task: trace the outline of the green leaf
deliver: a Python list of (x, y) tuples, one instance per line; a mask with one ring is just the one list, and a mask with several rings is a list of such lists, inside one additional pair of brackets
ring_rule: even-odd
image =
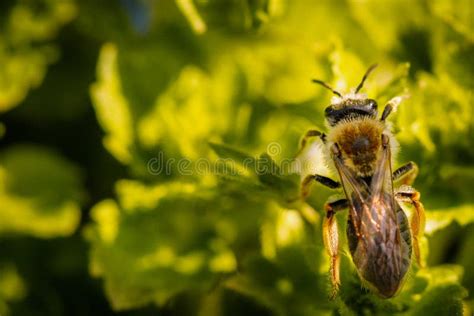
[(196, 8), (191, 0), (176, 0), (176, 4), (188, 21), (188, 22), (191, 26), (194, 32), (198, 34), (201, 34), (205, 32), (207, 27), (205, 23), (199, 15), (198, 10), (197, 12)]
[(237, 149), (225, 144), (209, 143), (210, 147), (214, 150), (219, 157), (223, 159), (228, 159), (242, 166), (249, 168), (255, 168), (256, 161), (255, 157), (253, 157)]
[(83, 191), (80, 180), (80, 174), (78, 170), (73, 164), (47, 149), (42, 147), (25, 145), (21, 146), (18, 145), (7, 149), (0, 153), (0, 214), (2, 218), (0, 222), (0, 234), (15, 233), (31, 235), (43, 238), (71, 235), (75, 230), (80, 221), (80, 203), (83, 198)]
[(117, 159), (123, 163), (129, 163), (132, 158), (131, 148), (133, 144), (134, 137), (131, 114), (130, 115), (129, 105), (122, 92), (121, 82), (118, 74), (117, 63), (117, 48), (111, 44), (105, 44), (101, 51), (98, 68), (98, 75), (99, 81), (91, 87), (91, 92), (98, 118), (98, 119), (106, 133), (103, 141), (105, 146)]
[(37, 87), (43, 82), (48, 66), (57, 60), (57, 48), (50, 43), (56, 36), (60, 28), (74, 18), (76, 14), (76, 6), (72, 0), (60, 1), (48, 1), (42, 0), (35, 4), (26, 1), (10, 6), (9, 10), (0, 13), (0, 17), (3, 22), (0, 34), (0, 71), (0, 112), (6, 111), (17, 105), (24, 100), (30, 89)]
[(269, 154), (265, 153), (255, 158), (236, 149), (225, 145), (211, 144), (211, 148), (217, 153), (226, 165), (223, 169), (223, 174), (225, 179), (231, 180), (237, 182), (237, 189), (247, 191), (251, 194), (256, 195), (260, 195), (263, 197), (272, 197), (284, 205), (288, 205), (300, 198), (300, 175), (296, 173), (289, 173), (290, 170), (282, 170)]
[(429, 284), (427, 289), (423, 294), (421, 298), (413, 307), (409, 314), (410, 315), (463, 315), (463, 299), (467, 296), (467, 292), (459, 283), (462, 273), (462, 269), (458, 266), (440, 266), (442, 267), (432, 268), (425, 272), (421, 271), (429, 280)]
[[(105, 289), (114, 309), (120, 310), (142, 306), (151, 302), (163, 304), (173, 296), (190, 287), (205, 289), (212, 283), (212, 276), (210, 270), (210, 262), (213, 258), (211, 250), (206, 247), (206, 232), (199, 226), (194, 230), (189, 230), (184, 227), (179, 227), (173, 219), (180, 217), (187, 220), (194, 220), (198, 219), (185, 209), (187, 202), (176, 203), (172, 201), (167, 203), (155, 212), (148, 211), (126, 216), (117, 204), (111, 201), (105, 201), (94, 207), (92, 215), (97, 224), (96, 231), (92, 240), (94, 246), (92, 250), (91, 273), (96, 277), (100, 276), (105, 278)], [(178, 240), (171, 240), (169, 236), (175, 236), (178, 232), (183, 236)], [(172, 205), (180, 208), (181, 212), (172, 214)], [(147, 236), (145, 241), (140, 237), (142, 232)], [(231, 253), (229, 259), (223, 260), (235, 260)]]
[(283, 204), (290, 203), (296, 199), (299, 199), (300, 195), (300, 175), (295, 173), (288, 174), (286, 170), (281, 170), (279, 166), (275, 162), (270, 155), (265, 153), (261, 155), (257, 161), (256, 171), (260, 182), (267, 187), (276, 197), (280, 198)]
[(14, 265), (10, 263), (9, 264), (3, 263), (0, 266), (0, 313), (3, 315), (10, 315), (8, 304), (14, 303), (22, 300), (26, 296), (27, 292), (27, 287), (25, 281), (19, 273)]
[(306, 315), (317, 312), (328, 313), (331, 308), (328, 302), (325, 289), (326, 277), (315, 273), (314, 268), (318, 262), (313, 249), (309, 248), (289, 247), (280, 250), (275, 262), (258, 256), (249, 258), (243, 265), (241, 274), (229, 279), (225, 284), (227, 288), (252, 298), (257, 302), (273, 311), (277, 315)]
[(426, 217), (426, 222), (425, 233), (430, 235), (446, 227), (452, 223), (455, 222), (462, 226), (467, 225), (474, 222), (474, 204), (466, 204), (464, 205), (438, 210), (431, 210), (427, 212)]
[[(205, 142), (214, 139), (219, 140), (221, 135), (225, 134), (231, 126), (232, 114), (228, 105), (233, 95), (232, 77), (228, 77), (229, 67), (225, 67), (210, 75), (195, 65), (183, 66), (179, 60), (173, 65), (165, 64), (159, 58), (154, 65), (136, 63), (135, 54), (147, 52), (151, 57), (158, 53), (173, 54), (172, 49), (163, 51), (153, 43), (143, 42), (143, 50), (137, 52), (135, 48), (124, 47), (109, 43), (103, 46), (98, 65), (98, 81), (92, 86), (91, 91), (97, 116), (105, 132), (104, 145), (119, 161), (132, 167), (135, 173), (145, 177), (150, 176), (145, 167), (148, 159), (164, 151), (167, 158), (184, 158), (193, 161), (209, 156), (209, 148)], [(159, 85), (152, 89), (147, 85), (137, 85), (137, 80), (131, 80), (135, 72), (148, 71), (151, 78), (157, 76), (156, 72), (165, 74), (172, 71), (177, 72), (176, 78), (165, 81), (158, 75)], [(211, 90), (216, 83), (222, 87), (220, 91)], [(180, 173), (176, 166), (172, 167), (172, 175)]]
[(209, 212), (212, 207), (224, 207), (223, 201), (216, 200), (207, 188), (183, 182), (176, 182), (163, 185), (147, 186), (134, 181), (120, 181), (118, 185), (119, 204), (111, 200), (102, 201), (93, 208), (92, 215), (94, 222), (86, 231), (86, 235), (92, 244), (91, 263), (90, 267), (93, 276), (105, 278), (105, 289), (114, 309), (119, 310), (133, 308), (153, 302), (162, 305), (178, 294), (190, 289), (201, 291), (208, 290), (218, 279), (220, 275), (234, 272), (237, 264), (235, 255), (229, 246), (229, 242), (237, 242), (238, 231), (245, 225), (237, 226), (217, 213)]
[[(296, 150), (302, 134), (312, 126), (322, 127), (329, 94), (309, 83), (312, 77), (331, 81), (335, 88), (347, 92), (358, 84), (369, 65), (377, 61), (380, 65), (367, 80), (362, 91), (378, 101), (380, 113), (389, 99), (398, 95), (408, 97), (389, 118), (400, 144), (403, 161), (415, 160), (421, 169), (415, 186), (422, 193), (427, 212), (427, 237), (456, 221), (463, 226), (472, 222), (469, 180), (473, 150), (470, 141), (472, 110), (469, 97), (471, 83), (469, 69), (472, 44), (465, 30), (467, 23), (465, 12), (455, 13), (457, 5), (388, 1), (384, 7), (376, 1), (357, 2), (285, 3), (276, 0), (246, 2), (224, 5), (218, 2), (177, 1), (164, 7), (155, 6), (151, 32), (139, 38), (126, 33), (112, 36), (114, 43), (103, 45), (98, 65), (98, 79), (92, 88), (94, 107), (105, 134), (105, 145), (114, 156), (130, 168), (137, 181), (119, 181), (116, 186), (117, 199), (100, 202), (92, 211), (93, 224), (88, 227), (87, 234), (92, 246), (91, 273), (104, 279), (107, 295), (115, 309), (129, 309), (151, 303), (170, 306), (185, 295), (213, 303), (213, 312), (230, 310), (243, 301), (231, 302), (222, 297), (228, 288), (275, 315), (314, 315), (334, 313), (345, 315), (376, 314), (418, 315), (425, 311), (434, 313), (434, 307), (446, 313), (458, 313), (464, 297), (459, 268), (442, 266), (420, 269), (413, 263), (404, 287), (396, 297), (389, 300), (381, 299), (363, 287), (348, 253), (345, 237), (346, 213), (339, 213), (342, 286), (338, 300), (328, 302), (328, 262), (321, 241), (321, 215), (310, 206), (321, 208), (330, 192), (316, 184), (309, 204), (289, 202), (299, 198), (301, 176), (314, 170), (287, 171), (285, 164)], [(172, 166), (170, 174), (151, 177), (145, 168), (150, 158), (163, 154), (164, 162), (182, 159), (193, 163), (215, 159), (212, 174), (187, 176)], [(307, 157), (318, 171), (327, 169), (320, 150), (310, 148)], [(234, 269), (215, 270), (219, 263), (228, 268), (235, 262)], [(188, 274), (180, 268), (182, 262), (188, 262)], [(269, 150), (275, 142), (279, 146), (277, 153)], [(214, 290), (208, 297), (204, 293), (213, 286)], [(264, 148), (268, 153), (257, 156)]]

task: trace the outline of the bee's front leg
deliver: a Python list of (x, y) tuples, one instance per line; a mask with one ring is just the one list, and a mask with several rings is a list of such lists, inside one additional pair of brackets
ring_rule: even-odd
[(313, 137), (319, 137), (324, 144), (326, 141), (326, 136), (324, 133), (317, 130), (308, 130), (304, 136), (301, 140), (299, 149), (296, 155), (294, 156), (298, 157), (307, 145), (309, 139)]
[(397, 189), (395, 196), (398, 201), (412, 204), (415, 210), (410, 221), (411, 231), (412, 231), (413, 247), (416, 259), (421, 268), (422, 265), (420, 253), (419, 240), (423, 235), (425, 226), (425, 213), (423, 205), (420, 201), (420, 193), (413, 188), (407, 185), (403, 185)]
[(405, 97), (401, 96), (397, 96), (388, 101), (384, 108), (383, 112), (380, 119), (381, 121), (385, 121), (391, 112), (395, 110)]
[(303, 199), (307, 197), (309, 195), (310, 191), (310, 187), (313, 182), (314, 181), (318, 182), (327, 187), (332, 189), (336, 189), (341, 187), (340, 183), (327, 177), (320, 175), (317, 174), (313, 175), (309, 175), (304, 178), (301, 184), (301, 194)]
[(338, 229), (337, 220), (335, 216), (334, 216), (337, 211), (344, 209), (348, 207), (348, 203), (347, 199), (342, 199), (334, 202), (328, 203), (324, 206), (326, 213), (323, 223), (323, 239), (325, 248), (327, 252), (330, 257), (330, 274), (332, 286), (331, 299), (334, 299), (337, 294), (340, 284), (339, 265), (340, 261), (338, 253), (339, 238), (338, 237)]

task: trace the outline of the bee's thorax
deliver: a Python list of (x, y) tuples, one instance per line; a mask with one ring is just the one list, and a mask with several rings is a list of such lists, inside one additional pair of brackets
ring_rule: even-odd
[(383, 123), (375, 119), (367, 118), (340, 121), (331, 131), (328, 136), (329, 141), (338, 144), (340, 148), (342, 156), (347, 166), (353, 170), (359, 177), (367, 177), (372, 175), (381, 147), (381, 136), (385, 127)]

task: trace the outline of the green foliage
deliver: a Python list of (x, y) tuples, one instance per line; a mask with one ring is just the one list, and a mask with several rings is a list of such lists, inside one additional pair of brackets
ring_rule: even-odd
[[(215, 213), (209, 212), (219, 201), (206, 192), (207, 188), (179, 182), (148, 187), (134, 181), (122, 181), (117, 184), (119, 204), (111, 200), (102, 201), (92, 209), (92, 217), (97, 224), (94, 230), (89, 231), (88, 235), (94, 245), (91, 264), (91, 274), (106, 278), (105, 289), (114, 309), (124, 309), (139, 306), (152, 301), (162, 305), (174, 295), (188, 289), (206, 289), (215, 281), (219, 273), (230, 273), (236, 270), (236, 260), (224, 236), (219, 236), (219, 225), (231, 225), (228, 230), (235, 229), (230, 221)], [(142, 239), (146, 235), (146, 242)]]
[(58, 53), (56, 48), (51, 42), (61, 27), (76, 16), (76, 7), (72, 1), (66, 0), (40, 0), (34, 6), (33, 1), (21, 1), (0, 13), (0, 23), (1, 27), (0, 38), (0, 62), (2, 66), (0, 70), (0, 112), (6, 111), (23, 101), (30, 89), (39, 86), (42, 82), (49, 64), (53, 63), (57, 58)]
[(0, 234), (15, 233), (27, 234), (44, 238), (69, 235), (74, 232), (78, 224), (80, 215), (80, 202), (83, 197), (78, 170), (72, 164), (53, 152), (44, 148), (28, 145), (18, 145), (0, 153), (0, 212), (2, 219), (0, 223)]
[[(284, 10), (278, 0), (228, 10), (229, 20), (215, 19), (218, 5), (213, 4), (200, 8), (187, 1), (178, 1), (177, 5), (189, 22), (191, 30), (180, 24), (174, 24), (180, 35), (158, 49), (146, 38), (134, 44), (104, 45), (98, 64), (98, 82), (91, 88), (98, 117), (106, 133), (104, 145), (139, 178), (161, 182), (163, 177), (184, 178), (180, 168), (172, 167), (169, 173), (150, 178), (144, 169), (146, 159), (162, 152), (167, 159), (185, 157), (192, 164), (203, 158), (210, 159), (214, 157), (205, 144), (210, 141), (243, 146), (255, 154), (248, 154), (224, 145), (210, 144), (223, 161), (223, 165), (214, 164), (214, 173), (203, 175), (192, 173), (186, 179), (192, 183), (203, 183), (185, 194), (171, 194), (178, 182), (168, 180), (144, 191), (119, 192), (120, 207), (110, 200), (94, 208), (95, 230), (103, 233), (110, 229), (118, 235), (106, 248), (99, 237), (92, 238), (92, 273), (105, 278), (107, 293), (116, 309), (133, 307), (152, 301), (163, 304), (177, 293), (192, 289), (204, 290), (214, 283), (250, 297), (276, 314), (298, 315), (336, 308), (342, 313), (387, 310), (416, 314), (438, 302), (450, 312), (462, 313), (461, 299), (466, 295), (454, 275), (452, 281), (434, 283), (430, 281), (437, 272), (425, 271), (425, 277), (414, 277), (400, 297), (387, 304), (367, 293), (354, 305), (351, 301), (361, 293), (352, 273), (345, 273), (355, 286), (343, 286), (340, 302), (330, 303), (326, 300), (326, 281), (321, 246), (318, 210), (324, 201), (324, 194), (311, 206), (293, 202), (299, 195), (299, 175), (283, 172), (275, 161), (290, 157), (302, 132), (312, 124), (321, 125), (322, 102), (319, 107), (307, 102), (312, 99), (321, 100), (307, 79), (314, 74), (327, 78), (328, 73), (334, 75), (336, 88), (344, 91), (357, 82), (367, 66), (365, 61), (392, 55), (409, 58), (411, 41), (429, 42), (432, 47), (421, 47), (415, 54), (426, 48), (430, 56), (414, 55), (414, 77), (407, 83), (408, 64), (396, 65), (396, 59), (382, 58), (380, 68), (367, 84), (366, 91), (382, 103), (395, 95), (404, 94), (408, 96), (395, 119), (400, 141), (409, 147), (405, 156), (426, 161), (436, 158), (434, 153), (449, 146), (469, 147), (463, 138), (446, 138), (445, 134), (467, 135), (472, 121), (472, 108), (465, 89), (469, 75), (455, 76), (447, 72), (466, 59), (447, 59), (446, 50), (441, 48), (449, 43), (462, 54), (467, 40), (465, 32), (458, 34), (449, 25), (435, 24), (441, 11), (433, 6), (434, 15), (423, 18), (423, 7), (417, 4), (393, 2), (384, 7), (371, 0), (364, 5), (351, 4), (347, 11), (333, 10), (345, 17), (328, 30), (327, 41), (317, 40), (319, 46), (315, 51), (310, 32), (323, 27), (329, 11), (338, 6), (290, 4)], [(237, 212), (260, 207), (261, 225), (254, 225), (252, 235), (260, 234), (260, 243), (249, 245), (252, 250), (248, 255), (224, 237), (220, 243), (233, 263), (226, 281), (219, 281), (219, 272), (208, 268), (213, 252), (208, 248), (218, 229), (212, 228), (215, 216), (223, 212)], [(428, 233), (438, 230), (454, 221), (465, 224), (472, 222), (472, 203), (452, 209), (428, 212)], [(200, 266), (188, 274), (180, 274), (178, 261), (200, 254)], [(138, 193), (144, 210), (138, 214), (123, 205), (125, 198)], [(158, 86), (132, 80), (144, 72), (152, 78), (163, 73), (168, 82), (157, 76)], [(274, 158), (266, 154), (255, 157), (271, 141), (277, 141), (280, 147)], [(133, 267), (144, 258), (155, 258), (149, 272)], [(362, 31), (372, 40), (361, 44), (345, 41), (348, 36), (359, 37)], [(182, 40), (196, 55), (176, 51), (176, 45)], [(105, 214), (119, 214), (115, 229), (110, 228)], [(227, 221), (225, 230), (236, 231), (244, 221)], [(146, 64), (139, 62), (135, 50), (143, 56), (159, 55), (162, 61), (142, 57)], [(183, 220), (193, 224), (192, 232), (174, 224)], [(431, 38), (427, 32), (431, 23), (442, 30)], [(441, 117), (447, 112), (451, 116), (441, 124), (433, 116)], [(387, 16), (385, 28), (376, 27), (375, 23)], [(146, 249), (139, 251), (139, 242), (146, 235)], [(146, 203), (150, 200), (171, 199), (168, 203)], [(206, 209), (206, 217), (195, 217), (199, 209)], [(166, 27), (158, 27), (152, 32), (167, 34)], [(237, 19), (240, 10), (251, 12)], [(224, 29), (220, 33), (212, 30), (218, 25)], [(243, 268), (235, 274), (236, 262)], [(286, 237), (296, 244), (282, 242)], [(389, 19), (396, 12), (400, 19)], [(201, 34), (197, 40), (190, 32)], [(446, 268), (443, 273), (447, 276), (452, 272)], [(367, 16), (367, 8), (376, 12)], [(201, 241), (191, 247), (189, 241)], [(446, 295), (446, 305), (439, 298)], [(359, 22), (363, 30), (354, 28)], [(320, 29), (315, 33), (321, 36), (324, 32)], [(440, 171), (430, 176), (440, 177)]]
[[(7, 144), (0, 152), (0, 242), (33, 237), (55, 247), (51, 238), (63, 238), (68, 246), (80, 234), (89, 251), (87, 272), (75, 279), (98, 278), (112, 310), (139, 314), (149, 308), (165, 313), (200, 315), (456, 315), (472, 312), (474, 269), (472, 257), (474, 199), (471, 190), (474, 180), (472, 79), (473, 27), (469, 1), (305, 1), (274, 0), (238, 1), (93, 1), (18, 0), (0, 4), (0, 113), (19, 106), (0, 118), (0, 138)], [(423, 269), (412, 263), (406, 283), (394, 299), (384, 300), (365, 289), (352, 264), (345, 235), (347, 212), (337, 214), (341, 239), (341, 288), (338, 298), (329, 301), (328, 259), (322, 243), (323, 203), (344, 192), (334, 192), (315, 183), (307, 202), (300, 201), (300, 181), (305, 174), (316, 172), (336, 178), (320, 158), (321, 148), (315, 143), (293, 160), (302, 136), (309, 128), (324, 129), (324, 109), (330, 102), (330, 92), (311, 83), (311, 77), (324, 80), (344, 94), (357, 84), (369, 65), (379, 63), (362, 90), (378, 101), (379, 111), (392, 96), (403, 96), (403, 101), (389, 119), (401, 147), (395, 167), (412, 159), (421, 169), (414, 186), (419, 189), (427, 212), (426, 236), (422, 240)], [(0, 313), (32, 314), (38, 282), (15, 251), (16, 256), (0, 256)], [(26, 137), (43, 145), (19, 145)], [(60, 280), (67, 269), (57, 266)], [(86, 300), (98, 293), (88, 290)], [(70, 124), (72, 132), (61, 137)], [(95, 118), (76, 118), (94, 114)]]
[[(16, 145), (0, 152), (0, 239), (23, 236), (33, 236), (39, 238), (49, 238), (73, 235), (79, 224), (80, 216), (80, 206), (84, 196), (81, 180), (77, 167), (56, 153), (46, 148), (30, 145)], [(8, 256), (6, 261), (0, 259), (0, 313), (7, 316), (10, 310), (9, 303), (19, 302), (26, 297), (28, 285)]]
[(9, 311), (8, 307), (7, 302), (13, 302), (22, 300), (26, 295), (27, 291), (24, 280), (22, 279), (14, 265), (10, 264), (3, 264), (0, 268), (0, 313), (5, 314)]
[[(277, 141), (280, 147), (274, 158), (265, 153), (259, 157), (215, 143), (210, 146), (224, 161), (223, 165), (214, 164), (215, 172), (201, 177), (191, 174), (187, 179), (193, 183), (207, 181), (209, 191), (234, 201), (234, 213), (247, 208), (245, 200), (258, 200), (267, 215), (279, 208), (285, 221), (295, 221), (297, 227), (287, 228), (303, 240), (288, 248), (277, 243), (285, 234), (278, 221), (261, 218), (260, 244), (251, 245), (258, 254), (239, 256), (238, 249), (227, 243), (229, 254), (243, 266), (238, 274), (218, 283), (251, 298), (277, 314), (309, 314), (321, 309), (339, 308), (342, 313), (369, 310), (410, 311), (415, 300), (427, 305), (435, 297), (449, 293), (450, 308), (460, 314), (464, 292), (457, 282), (433, 284), (417, 277), (400, 298), (389, 305), (366, 293), (367, 299), (354, 306), (349, 300), (333, 303), (326, 302), (325, 271), (319, 267), (323, 262), (317, 209), (324, 203), (324, 195), (310, 206), (292, 203), (299, 194), (299, 175), (282, 173), (274, 159), (283, 160), (295, 149), (299, 136), (311, 123), (321, 125), (322, 102), (319, 107), (308, 101), (317, 97), (308, 80), (311, 75), (334, 75), (336, 88), (345, 91), (358, 81), (367, 66), (356, 51), (366, 60), (373, 60), (389, 53), (409, 58), (411, 41), (406, 22), (423, 37), (429, 36), (424, 30), (432, 23), (445, 32), (430, 39), (429, 61), (413, 60), (416, 77), (407, 82), (408, 64), (397, 65), (394, 59), (382, 58), (380, 68), (367, 84), (366, 91), (382, 103), (395, 95), (404, 94), (407, 98), (395, 119), (400, 141), (409, 148), (403, 156), (417, 158), (427, 161), (434, 159), (436, 147), (434, 137), (441, 137), (438, 147), (449, 146), (469, 147), (445, 136), (447, 132), (467, 134), (473, 113), (467, 97), (463, 97), (463, 78), (451, 77), (446, 70), (447, 57), (440, 48), (455, 36), (462, 38), (465, 34), (453, 34), (449, 25), (438, 26), (436, 15), (423, 18), (421, 5), (391, 3), (385, 8), (371, 1), (365, 5), (351, 4), (345, 14), (349, 17), (333, 27), (336, 34), (326, 42), (310, 35), (315, 26), (324, 27), (331, 6), (322, 5), (306, 6), (295, 4), (283, 9), (277, 1), (243, 9), (253, 12), (238, 23), (213, 19), (217, 5), (211, 4), (202, 8), (202, 16), (192, 2), (178, 1), (178, 5), (192, 28), (188, 31), (175, 24), (181, 34), (158, 51), (147, 38), (138, 42), (143, 56), (155, 53), (169, 61), (165, 54), (183, 40), (197, 54), (193, 57), (180, 52), (168, 63), (149, 60), (146, 67), (137, 60), (134, 47), (109, 44), (103, 47), (98, 66), (99, 81), (93, 86), (92, 93), (98, 116), (106, 132), (105, 146), (139, 178), (157, 181), (162, 177), (184, 178), (179, 168), (172, 167), (170, 173), (150, 178), (144, 169), (146, 158), (162, 152), (167, 159), (186, 157), (192, 165), (202, 158), (214, 158), (204, 144), (211, 139), (217, 143), (230, 142), (258, 154), (271, 141)], [(129, 268), (133, 264), (105, 265), (106, 259), (115, 257), (99, 253), (100, 243), (93, 240), (94, 250), (92, 256), (93, 272), (105, 278), (107, 293), (117, 308), (138, 306), (150, 301), (163, 303), (177, 292), (196, 288), (205, 289), (219, 277), (217, 271), (197, 271), (187, 278), (173, 277), (173, 286), (164, 283), (174, 272), (166, 271), (149, 285), (145, 282), (136, 286), (143, 273)], [(170, 247), (164, 239), (152, 238), (148, 246), (160, 255), (160, 245), (178, 253), (191, 241), (201, 241), (200, 252), (207, 253), (208, 238), (193, 234), (181, 241), (182, 232), (169, 223), (180, 222), (180, 213), (201, 228), (207, 227), (194, 216), (193, 206), (204, 189), (197, 189), (195, 193), (175, 197), (171, 214), (164, 206), (149, 205), (145, 212), (156, 215), (155, 234), (159, 234), (160, 222), (168, 228), (167, 235), (174, 236), (176, 244)], [(459, 223), (471, 223), (472, 202), (461, 206), (469, 216), (463, 218), (458, 210), (428, 212), (428, 230), (432, 232), (460, 218)], [(174, 73), (162, 87), (158, 84), (153, 93), (148, 83), (137, 84), (136, 75), (144, 72), (164, 82), (157, 74)], [(372, 40), (363, 44), (345, 41), (347, 30), (352, 36), (364, 31)], [(342, 285), (341, 296), (353, 298), (359, 287)], [(440, 117), (449, 111), (453, 117), (442, 124), (427, 114), (427, 103), (432, 114)], [(374, 23), (396, 13), (401, 19), (392, 19), (384, 28), (374, 27)], [(217, 214), (224, 212), (217, 199), (210, 199), (209, 206)], [(117, 235), (135, 220), (121, 217), (121, 223), (117, 229)], [(132, 255), (133, 243), (126, 253), (137, 261), (144, 253)], [(465, 43), (458, 38), (453, 50), (463, 50)], [(464, 62), (463, 58), (449, 59), (449, 67)], [(213, 32), (213, 22), (224, 27), (224, 31)], [(154, 32), (166, 34), (167, 30), (156, 25)], [(233, 7), (226, 12), (236, 16), (240, 9)], [(127, 208), (114, 207), (116, 213), (127, 213)], [(200, 34), (201, 38), (190, 39), (189, 31)], [(166, 295), (152, 288), (167, 288)], [(264, 271), (272, 271), (261, 280), (259, 276)], [(407, 36), (406, 42), (396, 40), (400, 35)], [(319, 46), (316, 50), (310, 46), (315, 39)], [(99, 219), (97, 230), (106, 229)], [(116, 286), (118, 276), (126, 280)], [(351, 27), (361, 23), (363, 30)], [(111, 247), (117, 251), (121, 245), (115, 244)], [(176, 185), (165, 182), (163, 188)], [(123, 278), (125, 266), (129, 277)], [(96, 214), (103, 211), (100, 203)], [(431, 176), (440, 177), (439, 170)], [(140, 293), (139, 301), (133, 293)], [(276, 229), (277, 235), (268, 233)], [(317, 20), (323, 23), (308, 23)]]

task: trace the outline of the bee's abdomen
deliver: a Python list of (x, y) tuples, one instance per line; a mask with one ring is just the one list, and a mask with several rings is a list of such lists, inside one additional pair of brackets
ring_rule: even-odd
[(400, 239), (394, 238), (389, 238), (384, 240), (379, 236), (374, 236), (373, 243), (369, 248), (365, 248), (367, 244), (362, 238), (358, 239), (355, 233), (352, 221), (348, 222), (347, 232), (349, 247), (355, 264), (364, 280), (374, 287), (381, 296), (387, 298), (392, 297), (400, 287), (409, 268), (411, 260), (411, 237), (407, 217), (401, 208), (397, 206), (397, 215), (398, 227), (395, 225), (390, 226), (392, 231), (389, 235), (396, 236), (400, 236)]
[(372, 283), (383, 297), (389, 298), (395, 295), (400, 288), (402, 283), (409, 268), (411, 260), (411, 237), (407, 218), (402, 209), (398, 206), (397, 210), (397, 214), (399, 226), (398, 227), (401, 239), (398, 244), (394, 241), (384, 244), (383, 242), (380, 246), (378, 256), (371, 261), (373, 264), (371, 265), (372, 273)]

